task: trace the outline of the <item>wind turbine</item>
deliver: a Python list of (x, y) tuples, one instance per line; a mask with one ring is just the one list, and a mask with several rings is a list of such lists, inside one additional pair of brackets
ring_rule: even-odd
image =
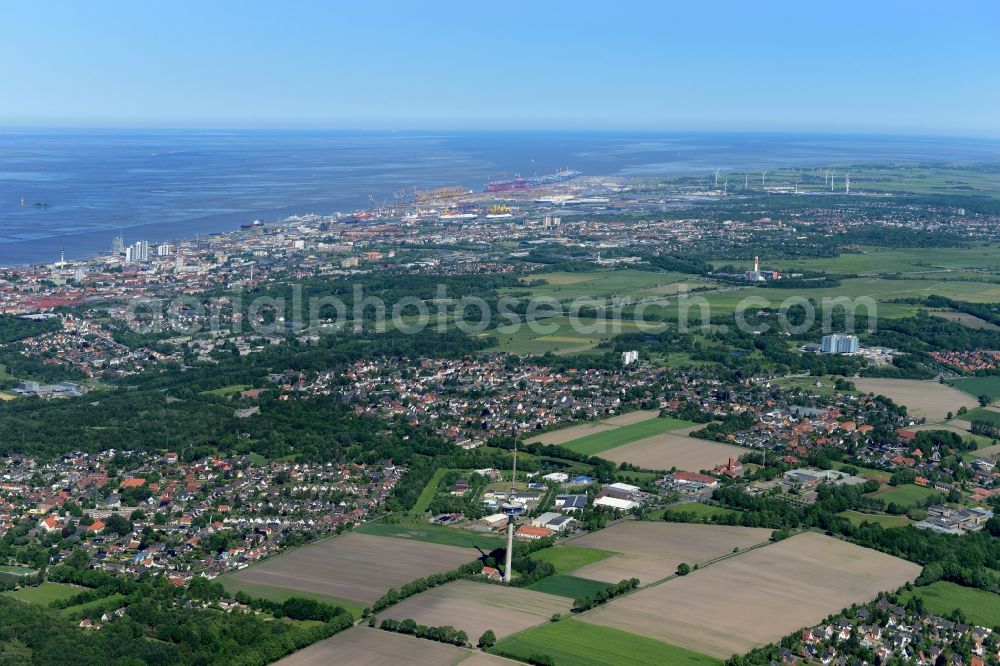
[(744, 189), (747, 190), (748, 188), (748, 184), (749, 176), (748, 172), (746, 173), (745, 174), (745, 182)]
[(826, 172), (824, 184), (827, 185), (829, 184), (830, 174), (830, 169), (827, 169)]
[(724, 195), (727, 194), (728, 190), (728, 179), (724, 181)]
[(717, 189), (720, 170), (720, 169), (716, 169), (714, 173), (715, 177), (715, 186)]
[(850, 192), (850, 173), (849, 171), (846, 175), (845, 180), (845, 194), (849, 194)]
[(829, 185), (831, 193), (832, 192), (834, 188), (835, 172), (834, 173), (830, 178)]
[(765, 178), (767, 171), (768, 170), (764, 170), (763, 172), (762, 170), (762, 189), (765, 185)]

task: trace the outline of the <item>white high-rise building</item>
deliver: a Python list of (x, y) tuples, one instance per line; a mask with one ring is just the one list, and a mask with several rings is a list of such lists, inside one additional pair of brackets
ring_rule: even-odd
[(125, 260), (129, 263), (135, 263), (148, 261), (149, 257), (149, 241), (139, 240), (135, 244), (125, 247)]
[(621, 359), (622, 365), (627, 366), (638, 361), (638, 354), (639, 354), (637, 350), (629, 350), (631, 351), (626, 351), (621, 354)]
[(842, 334), (831, 334), (823, 337), (821, 343), (821, 351), (824, 353), (832, 353), (836, 354), (853, 353), (858, 352), (859, 346), (858, 336)]

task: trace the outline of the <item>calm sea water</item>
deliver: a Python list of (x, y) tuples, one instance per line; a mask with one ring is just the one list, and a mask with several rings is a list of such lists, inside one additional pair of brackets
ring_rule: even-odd
[(940, 139), (794, 135), (700, 134), (469, 133), (199, 132), (23, 131), (0, 131), (0, 265), (55, 261), (63, 249), (69, 259), (109, 250), (113, 236), (122, 231), (128, 243), (140, 239), (159, 241), (193, 237), (197, 234), (232, 230), (257, 216), (269, 222), (293, 214), (345, 211), (367, 206), (371, 194), (379, 202), (391, 199), (396, 190), (461, 184), (478, 190), (492, 177), (541, 174), (568, 166), (589, 175), (663, 175), (706, 174), (712, 171), (886, 160), (1000, 161), (1000, 142)]

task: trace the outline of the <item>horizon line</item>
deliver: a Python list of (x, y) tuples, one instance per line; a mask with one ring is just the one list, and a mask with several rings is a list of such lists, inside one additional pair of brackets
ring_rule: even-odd
[(314, 132), (321, 133), (371, 133), (394, 134), (412, 133), (461, 134), (477, 133), (510, 134), (523, 133), (534, 134), (688, 134), (729, 135), (798, 136), (860, 137), (869, 138), (905, 138), (986, 141), (1000, 141), (1000, 129), (996, 135), (948, 133), (937, 131), (919, 132), (915, 131), (893, 132), (866, 130), (817, 130), (795, 129), (791, 130), (761, 129), (707, 129), (687, 128), (675, 129), (633, 128), (593, 128), (565, 129), (538, 127), (508, 128), (475, 127), (467, 128), (417, 127), (390, 127), (268, 126), (237, 126), (103, 125), (28, 125), (0, 123), (0, 132), (76, 131), (81, 132), (222, 132), (242, 133), (265, 132), (300, 133)]

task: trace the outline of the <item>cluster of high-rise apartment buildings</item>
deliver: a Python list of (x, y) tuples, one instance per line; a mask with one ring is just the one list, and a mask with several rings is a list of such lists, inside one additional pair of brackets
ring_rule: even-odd
[[(139, 263), (148, 261), (150, 256), (150, 245), (148, 241), (144, 240), (140, 240), (130, 245), (125, 245), (123, 235), (116, 236), (112, 244), (112, 254), (119, 255), (124, 255), (125, 263)], [(155, 256), (170, 256), (172, 248), (168, 243), (155, 246)]]

